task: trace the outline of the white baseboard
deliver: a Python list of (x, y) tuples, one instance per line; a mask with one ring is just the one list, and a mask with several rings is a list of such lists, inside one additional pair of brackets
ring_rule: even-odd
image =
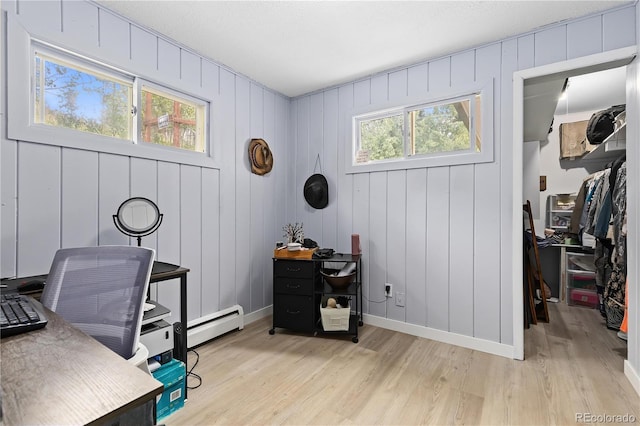
[(273, 309), (272, 305), (270, 305), (266, 307), (250, 313), (244, 315), (244, 321), (245, 325), (259, 320), (265, 317), (272, 315)]
[(486, 340), (430, 328), (365, 314), (364, 317), (365, 323), (379, 327), (437, 341), (467, 348), (512, 359), (516, 359), (515, 348), (513, 345), (509, 345), (493, 342)]
[(628, 360), (624, 360), (624, 373), (632, 385), (638, 395), (640, 396), (640, 375), (631, 365)]

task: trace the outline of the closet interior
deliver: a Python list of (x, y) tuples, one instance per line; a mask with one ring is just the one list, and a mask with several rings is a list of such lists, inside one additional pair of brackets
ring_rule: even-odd
[[(628, 285), (626, 278), (626, 66), (618, 67), (589, 73), (546, 76), (526, 81), (524, 96), (524, 203), (530, 203), (530, 214), (524, 208), (523, 223), (525, 234), (524, 261), (525, 327), (536, 323), (536, 306), (553, 303), (565, 304), (571, 309), (589, 309), (602, 316), (602, 328), (616, 334), (620, 340), (626, 340), (625, 290)], [(541, 277), (531, 287), (530, 270), (535, 272), (535, 262), (532, 256), (532, 244), (536, 249)], [(545, 321), (554, 322), (553, 313), (548, 313)]]

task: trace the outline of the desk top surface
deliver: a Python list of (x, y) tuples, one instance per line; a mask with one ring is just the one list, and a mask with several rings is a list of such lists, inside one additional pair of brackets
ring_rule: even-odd
[(69, 324), (59, 316), (45, 308), (49, 322), (45, 328), (1, 339), (0, 354), (2, 362), (0, 366), (3, 416), (2, 421), (3, 425), (46, 424), (80, 424), (103, 423), (151, 399), (163, 391), (162, 384), (100, 343)]

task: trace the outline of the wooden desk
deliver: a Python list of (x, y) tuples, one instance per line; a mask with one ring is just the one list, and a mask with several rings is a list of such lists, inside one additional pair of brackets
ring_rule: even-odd
[(162, 384), (97, 341), (69, 324), (56, 314), (45, 308), (49, 321), (46, 328), (2, 339), (0, 346), (1, 359), (2, 421), (4, 425), (87, 424), (102, 424), (152, 399), (163, 391)]

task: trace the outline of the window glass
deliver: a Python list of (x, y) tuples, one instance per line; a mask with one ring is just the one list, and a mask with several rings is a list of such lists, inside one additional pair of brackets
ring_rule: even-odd
[(144, 86), (141, 92), (141, 99), (139, 103), (140, 123), (140, 140), (144, 142), (174, 147), (197, 152), (205, 152), (204, 135), (204, 121), (205, 105), (176, 96), (156, 88)]
[(481, 133), (481, 94), (473, 94), (441, 102), (399, 107), (384, 111), (376, 111), (354, 117), (355, 133), (355, 154), (353, 164), (359, 165), (384, 161), (400, 161), (415, 157), (421, 157), (463, 153), (480, 153), (482, 148)]
[(428, 154), (466, 150), (470, 149), (470, 122), (469, 117), (470, 109), (468, 100), (453, 103), (434, 105), (408, 111), (410, 126), (410, 155)]
[(401, 158), (404, 156), (403, 129), (403, 115), (400, 113), (394, 115), (369, 119), (364, 119), (359, 121), (359, 133), (360, 143), (356, 158), (356, 163), (365, 163), (371, 161)]
[(34, 96), (34, 123), (65, 128), (128, 140), (132, 139), (131, 113), (132, 99), (132, 83), (121, 80), (81, 65), (73, 64), (37, 51), (35, 55)]

